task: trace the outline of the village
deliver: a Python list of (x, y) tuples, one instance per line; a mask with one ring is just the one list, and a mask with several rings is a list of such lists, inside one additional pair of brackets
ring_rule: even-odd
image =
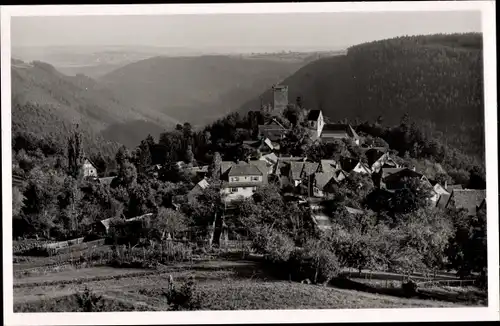
[[(350, 174), (358, 174), (370, 177), (376, 188), (388, 193), (392, 193), (405, 186), (403, 180), (407, 178), (415, 178), (433, 190), (428, 200), (428, 206), (437, 209), (465, 209), (471, 217), (486, 208), (486, 191), (479, 189), (466, 189), (460, 184), (441, 184), (413, 166), (400, 165), (401, 160), (387, 147), (367, 145), (350, 124), (326, 123), (321, 110), (313, 109), (308, 112), (306, 119), (311, 139), (316, 142), (346, 141), (356, 145), (368, 160), (357, 160), (347, 156), (342, 156), (338, 159), (322, 159), (317, 161), (304, 157), (282, 156), (280, 152), (280, 144), (285, 140), (289, 130), (273, 117), (258, 127), (259, 133), (255, 139), (232, 145), (236, 147), (247, 146), (254, 150), (251, 155), (239, 161), (222, 161), (220, 165), (221, 194), (224, 201), (224, 210), (221, 226), (225, 229), (224, 216), (232, 215), (234, 206), (243, 200), (251, 198), (258, 188), (273, 182), (278, 185), (287, 201), (291, 201), (309, 207), (312, 220), (321, 231), (328, 231), (334, 218), (325, 213), (321, 203), (331, 198), (333, 188), (341, 183)], [(172, 203), (174, 209), (179, 210), (183, 202), (188, 201), (204, 191), (210, 184), (208, 180), (209, 166), (180, 162), (175, 163), (179, 169), (189, 174), (195, 181), (195, 186), (185, 195), (175, 196)], [(275, 114), (281, 114), (288, 105), (288, 86), (278, 85), (273, 88), (273, 104), (264, 109)], [(98, 178), (96, 166), (89, 159), (85, 159), (83, 170), (84, 177), (107, 186), (111, 184), (115, 177)], [(211, 244), (216, 243), (222, 245), (229, 240), (226, 232), (214, 232), (217, 217), (215, 215), (207, 241)], [(111, 218), (106, 218), (97, 223), (93, 230), (103, 237), (109, 229)], [(147, 174), (152, 178), (157, 178), (162, 168), (161, 163), (147, 167)], [(346, 206), (347, 213), (354, 215), (366, 214), (363, 209)], [(135, 221), (152, 216), (152, 212), (147, 214), (130, 218), (126, 221)], [(445, 173), (444, 169), (438, 165), (441, 173)], [(220, 238), (215, 239), (213, 234), (218, 234)]]

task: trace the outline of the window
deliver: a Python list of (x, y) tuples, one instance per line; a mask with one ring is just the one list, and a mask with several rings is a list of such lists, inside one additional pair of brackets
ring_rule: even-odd
[(259, 181), (259, 177), (257, 176), (252, 176), (251, 179), (253, 181)]
[(255, 186), (251, 188), (253, 189), (251, 190), (256, 191), (257, 187), (256, 188)]
[(238, 192), (238, 188), (230, 188), (230, 192), (233, 193)]

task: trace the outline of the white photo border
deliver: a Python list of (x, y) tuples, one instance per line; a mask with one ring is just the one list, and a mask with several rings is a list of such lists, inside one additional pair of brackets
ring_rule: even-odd
[[(444, 1), (400, 2), (285, 3), (225, 4), (159, 4), (137, 5), (68, 5), (32, 6), (1, 6), (1, 83), (2, 87), (1, 108), (2, 156), (3, 264), (4, 306), (4, 325), (85, 325), (164, 324), (166, 320), (170, 324), (230, 324), (253, 323), (310, 323), (337, 322), (454, 321), (486, 321), (499, 319), (499, 269), (498, 188), (496, 78), (496, 44), (495, 1)], [(432, 308), (299, 310), (219, 311), (173, 312), (114, 312), (92, 313), (13, 313), (12, 219), (11, 118), (11, 74), (10, 17), (28, 16), (126, 15), (205, 14), (270, 13), (374, 12), (399, 12), (416, 11), (422, 12), (449, 11), (480, 11), (482, 15), (482, 25), (484, 52), (485, 133), (488, 211), (487, 223), (488, 255), (488, 307), (474, 308)]]

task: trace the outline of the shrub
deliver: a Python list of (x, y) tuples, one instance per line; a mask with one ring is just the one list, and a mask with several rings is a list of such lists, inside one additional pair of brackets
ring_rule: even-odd
[(252, 242), (252, 247), (258, 252), (264, 254), (266, 260), (273, 262), (285, 262), (289, 259), (290, 255), (294, 248), (294, 244), (292, 240), (287, 236), (275, 230), (261, 229), (256, 233), (254, 238)]
[(326, 248), (322, 248), (319, 246), (315, 246), (308, 243), (304, 249), (295, 249), (290, 256), (288, 263), (289, 269), (293, 278), (297, 280), (310, 279), (314, 284), (322, 283), (326, 284), (327, 283), (339, 275), (341, 268), (337, 258), (333, 252)]
[(192, 258), (193, 250), (189, 247), (182, 243), (168, 242), (147, 247), (137, 247), (117, 246), (113, 248), (113, 254), (111, 259), (108, 263), (115, 267), (133, 267), (152, 268), (156, 267), (157, 263), (166, 264), (174, 262), (179, 262), (186, 261)]
[(201, 307), (201, 297), (200, 293), (196, 289), (195, 284), (193, 278), (188, 281), (181, 286), (177, 288), (172, 281), (169, 285), (169, 289), (165, 292), (163, 294), (166, 298), (172, 310), (199, 310)]
[(102, 296), (97, 295), (90, 290), (86, 287), (83, 292), (76, 295), (77, 302), (81, 312), (98, 312), (104, 310), (104, 302)]

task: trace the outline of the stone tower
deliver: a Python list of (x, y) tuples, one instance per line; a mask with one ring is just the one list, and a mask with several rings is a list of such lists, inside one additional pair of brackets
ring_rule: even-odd
[(273, 87), (273, 111), (278, 111), (282, 112), (284, 111), (288, 104), (288, 86), (280, 85), (276, 85), (274, 86)]

